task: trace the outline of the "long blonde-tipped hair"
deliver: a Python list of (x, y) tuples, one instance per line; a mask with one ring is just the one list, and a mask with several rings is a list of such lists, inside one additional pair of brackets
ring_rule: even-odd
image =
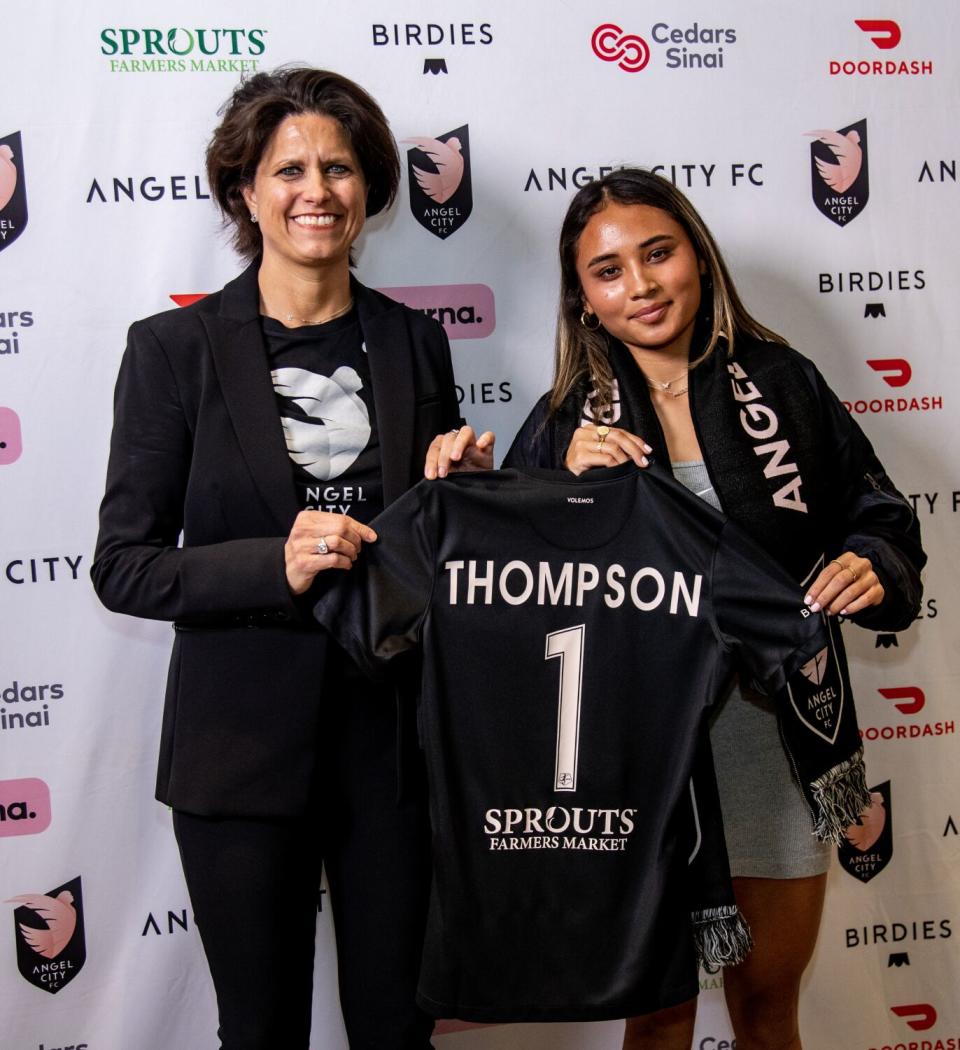
[(701, 281), (701, 313), (709, 322), (709, 333), (704, 350), (690, 365), (697, 365), (714, 353), (722, 341), (732, 355), (737, 337), (745, 336), (782, 344), (787, 341), (755, 320), (744, 307), (713, 237), (700, 215), (684, 195), (667, 179), (639, 168), (622, 168), (584, 186), (570, 202), (561, 230), (559, 247), (561, 284), (556, 334), (554, 380), (550, 401), (550, 413), (556, 412), (578, 384), (587, 378), (596, 392), (591, 398), (597, 419), (611, 406), (613, 376), (608, 354), (608, 337), (603, 328), (589, 330), (580, 322), (584, 308), (583, 293), (576, 267), (579, 239), (589, 219), (611, 201), (626, 205), (648, 205), (664, 211), (684, 228), (705, 271)]

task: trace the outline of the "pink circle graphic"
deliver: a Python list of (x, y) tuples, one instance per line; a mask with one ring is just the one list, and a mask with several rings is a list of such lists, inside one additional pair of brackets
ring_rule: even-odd
[(650, 58), (650, 49), (645, 40), (638, 35), (625, 33), (622, 28), (612, 23), (607, 23), (596, 27), (591, 38), (591, 45), (595, 55), (603, 61), (616, 62), (621, 69), (628, 72), (637, 72), (645, 68)]

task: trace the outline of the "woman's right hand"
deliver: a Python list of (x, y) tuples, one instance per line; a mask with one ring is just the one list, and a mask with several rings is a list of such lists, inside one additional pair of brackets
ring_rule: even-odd
[(349, 569), (357, 557), (363, 542), (372, 543), (378, 536), (372, 528), (345, 515), (320, 511), (304, 510), (297, 515), (284, 547), (286, 576), (289, 588), (295, 596), (305, 593), (318, 573), (330, 569)]
[(623, 429), (591, 424), (575, 431), (566, 452), (564, 462), (568, 470), (578, 476), (588, 469), (599, 467), (612, 467), (631, 460), (639, 467), (647, 467), (649, 462), (647, 456), (653, 450), (641, 438)]

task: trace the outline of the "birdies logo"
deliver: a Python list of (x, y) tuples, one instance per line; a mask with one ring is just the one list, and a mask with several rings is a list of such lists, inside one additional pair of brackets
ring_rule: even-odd
[(0, 251), (10, 246), (26, 229), (28, 217), (25, 176), (20, 132), (13, 132), (0, 140)]
[(441, 239), (445, 239), (462, 227), (469, 218), (472, 211), (472, 189), (468, 124), (436, 137), (413, 137), (402, 140), (414, 147), (407, 151), (411, 211), (417, 221), (429, 232)]
[(37, 988), (55, 994), (61, 990), (78, 975), (86, 960), (81, 880), (80, 876), (45, 893), (33, 892), (16, 896), (4, 902), (18, 905), (13, 912), (18, 965), (21, 975)]
[(845, 841), (838, 846), (838, 857), (841, 866), (847, 873), (865, 883), (869, 882), (889, 864), (893, 854), (892, 816), (890, 780), (870, 789), (871, 804), (861, 815), (858, 821), (846, 828), (844, 835)]
[(844, 226), (860, 215), (867, 205), (869, 196), (867, 123), (864, 119), (836, 131), (819, 129), (804, 133), (814, 139), (810, 147), (812, 194), (815, 205), (823, 215), (839, 226)]

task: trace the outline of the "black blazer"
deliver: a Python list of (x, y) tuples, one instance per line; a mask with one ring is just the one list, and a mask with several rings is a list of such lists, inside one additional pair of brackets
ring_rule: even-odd
[[(177, 622), (163, 716), (157, 798), (197, 815), (285, 816), (303, 811), (313, 775), (322, 720), (320, 691), (329, 641), (311, 619), (312, 599), (340, 573), (321, 573), (307, 599), (294, 599), (286, 585), (283, 546), (299, 510), (260, 327), (256, 263), (222, 290), (187, 308), (167, 311), (132, 325), (116, 385), (114, 427), (92, 577), (99, 599), (112, 611)], [(460, 422), (447, 336), (436, 322), (352, 281), (352, 287), (367, 352), (380, 437), (384, 500), (388, 505), (419, 479), (430, 439)]]

